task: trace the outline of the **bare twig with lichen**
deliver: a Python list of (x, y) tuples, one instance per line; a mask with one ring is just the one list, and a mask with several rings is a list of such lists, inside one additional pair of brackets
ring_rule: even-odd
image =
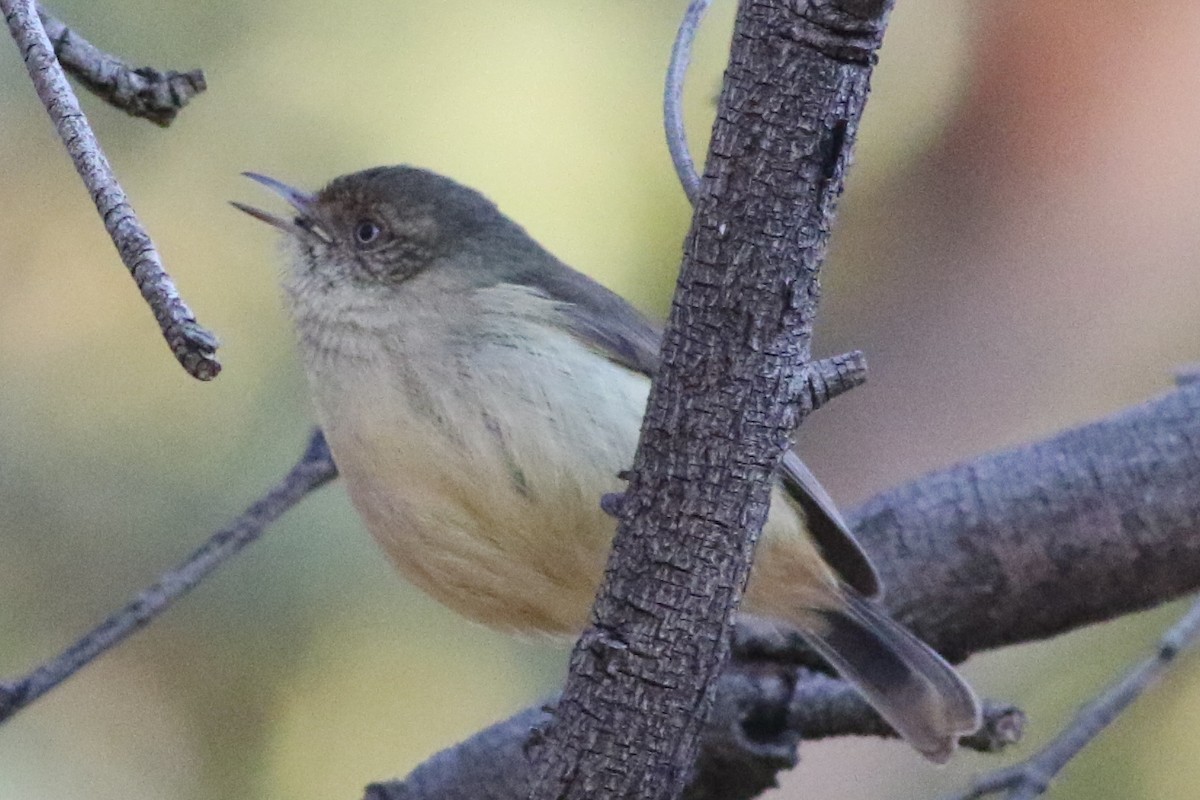
[(65, 70), (90, 92), (114, 107), (132, 116), (146, 119), (163, 127), (170, 125), (184, 106), (207, 88), (203, 71), (196, 69), (187, 71), (161, 70), (149, 66), (135, 67), (95, 46), (60, 20), (38, 5), (40, 19), (57, 57)]
[(220, 364), (215, 355), (217, 338), (199, 324), (164, 268), (156, 248), (131, 207), (80, 106), (55, 53), (55, 48), (42, 23), (34, 0), (0, 0), (0, 4), (11, 34), (21, 53), (34, 86), (92, 199), (111, 238), (143, 297), (150, 307), (173, 354), (188, 373), (200, 380), (210, 380), (220, 372)]

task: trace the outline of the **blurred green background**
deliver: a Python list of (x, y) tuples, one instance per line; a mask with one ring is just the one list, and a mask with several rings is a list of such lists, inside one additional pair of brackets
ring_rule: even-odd
[[(206, 70), (210, 89), (166, 132), (83, 99), (108, 154), (188, 301), (222, 339), (223, 375), (205, 386), (176, 367), (107, 239), (10, 46), (0, 46), (0, 572), (0, 675), (15, 676), (54, 653), (190, 551), (273, 482), (299, 454), (313, 417), (277, 293), (273, 235), (225, 205), (228, 198), (264, 203), (264, 194), (236, 175), (249, 168), (313, 189), (334, 175), (381, 163), (408, 162), (442, 171), (483, 190), (560, 256), (658, 315), (667, 306), (689, 213), (662, 144), (658, 87), (683, 3), (369, 0), (350, 4), (71, 0), (52, 8), (95, 43), (140, 64)], [(847, 506), (926, 469), (1083, 422), (1162, 390), (1172, 366), (1198, 358), (1200, 154), (1193, 141), (1200, 111), (1200, 8), (1181, 0), (1124, 3), (898, 0), (838, 228), (819, 327), (821, 354), (861, 346), (871, 359), (871, 383), (813, 417), (801, 435), (806, 458)], [(556, 687), (565, 655), (549, 644), (512, 641), (458, 619), (394, 577), (335, 485), (320, 492), (154, 626), (0, 729), (0, 799), (358, 798), (365, 782), (402, 775), (423, 758)], [(1071, 767), (1053, 797), (1191, 798), (1200, 775), (1200, 663), (1190, 661)], [(983, 694), (1019, 701), (1033, 717), (1023, 754), (1048, 738), (1082, 701), (1149, 645), (1174, 611), (1165, 609), (1046, 643), (974, 658), (966, 670)], [(967, 753), (939, 771), (896, 742), (847, 741), (809, 746), (774, 797), (930, 798), (1000, 761)], [(694, 150), (704, 148), (728, 41), (734, 2), (720, 0), (702, 33), (687, 95)]]

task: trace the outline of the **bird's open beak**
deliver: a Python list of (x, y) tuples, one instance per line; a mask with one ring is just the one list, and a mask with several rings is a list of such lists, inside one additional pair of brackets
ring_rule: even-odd
[(230, 201), (234, 207), (261, 221), (294, 235), (314, 237), (329, 245), (333, 240), (329, 235), (315, 220), (312, 213), (315, 202), (315, 197), (267, 176), (251, 172), (242, 172), (243, 175), (267, 187), (285, 199), (297, 213), (292, 219), (285, 219), (253, 207), (234, 201)]

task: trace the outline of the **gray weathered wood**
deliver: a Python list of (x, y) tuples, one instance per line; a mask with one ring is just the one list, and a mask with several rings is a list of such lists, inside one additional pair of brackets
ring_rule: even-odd
[(529, 749), (536, 768), (531, 796), (538, 799), (677, 798), (690, 778), (715, 680), (727, 658), (731, 622), (749, 573), (753, 548), (767, 514), (771, 478), (796, 426), (808, 412), (811, 393), (804, 390), (812, 325), (819, 293), (817, 278), (890, 4), (799, 2), (743, 0), (739, 7), (728, 70), (662, 352), (662, 368), (655, 377), (609, 566), (589, 624), (572, 653), (570, 674), (553, 719)]

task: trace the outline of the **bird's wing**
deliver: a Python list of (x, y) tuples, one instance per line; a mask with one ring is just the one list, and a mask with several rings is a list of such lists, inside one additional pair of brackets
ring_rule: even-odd
[(569, 332), (592, 349), (614, 362), (648, 377), (657, 372), (662, 331), (660, 327), (650, 322), (622, 298), (587, 276), (561, 263), (555, 263), (555, 269), (540, 270), (522, 277), (532, 282), (532, 288), (558, 304)]
[[(626, 301), (590, 278), (560, 263), (554, 263), (553, 268), (533, 271), (521, 276), (521, 282), (561, 305), (566, 326), (572, 334), (612, 361), (649, 377), (658, 368), (661, 329), (641, 315)], [(804, 512), (808, 528), (823, 557), (848, 585), (867, 597), (877, 597), (881, 590), (878, 574), (866, 554), (854, 538), (829, 495), (795, 453), (789, 450), (782, 461), (781, 476), (784, 487)]]
[(804, 511), (807, 527), (827, 563), (836, 570), (845, 583), (867, 598), (878, 598), (882, 593), (882, 584), (873, 563), (853, 536), (832, 499), (794, 450), (785, 453), (781, 466), (781, 475), (784, 488)]

